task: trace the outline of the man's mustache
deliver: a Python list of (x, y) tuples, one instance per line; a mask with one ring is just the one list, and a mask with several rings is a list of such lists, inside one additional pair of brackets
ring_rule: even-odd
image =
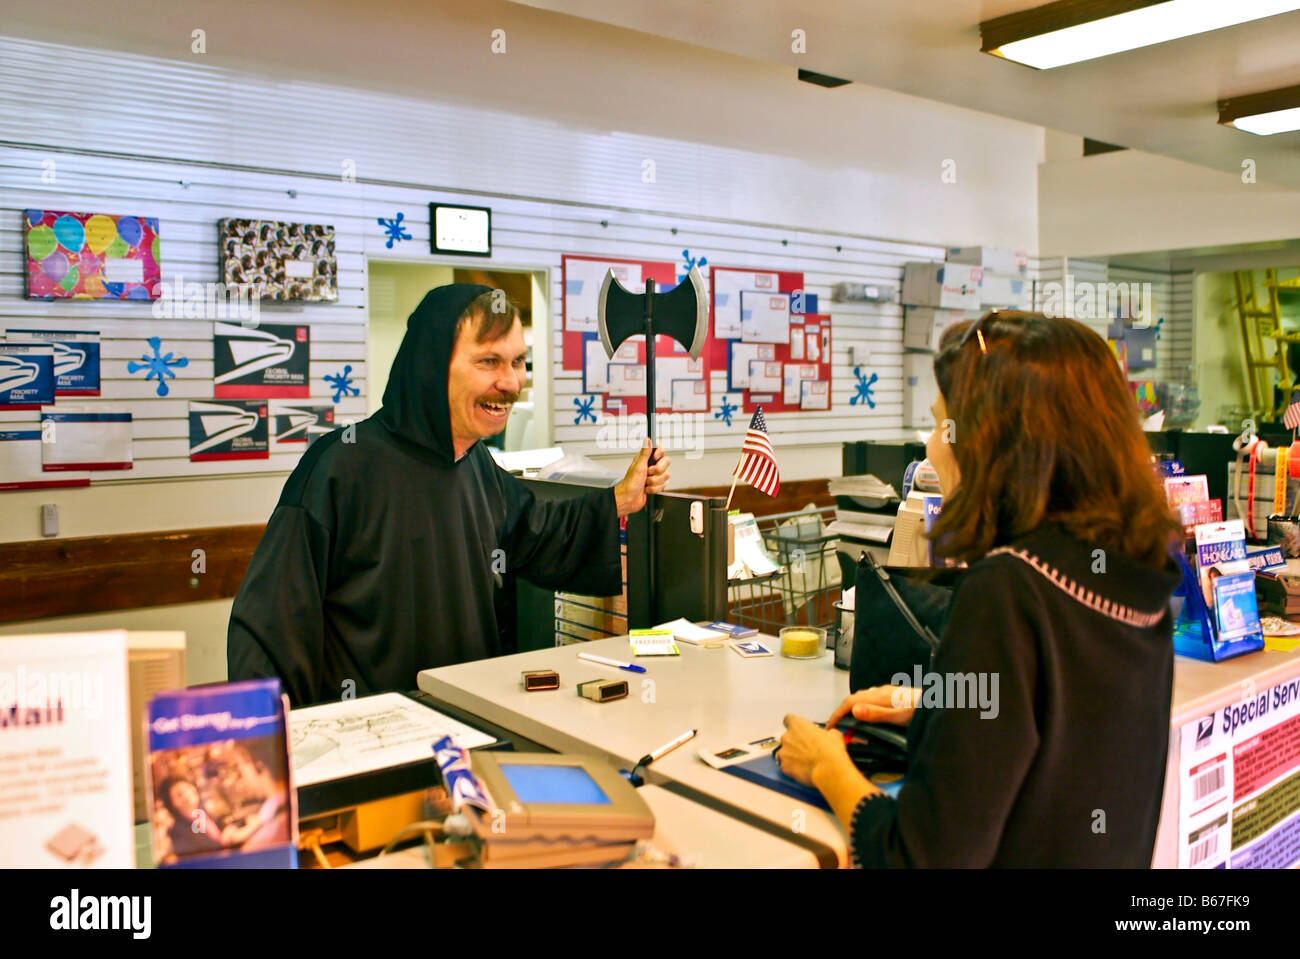
[(481, 397), (480, 402), (499, 404), (513, 404), (517, 402), (521, 393), (502, 393)]

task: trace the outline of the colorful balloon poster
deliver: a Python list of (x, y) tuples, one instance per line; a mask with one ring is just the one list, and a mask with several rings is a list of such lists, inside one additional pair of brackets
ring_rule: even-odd
[(24, 214), (26, 250), (27, 298), (39, 299), (76, 298), (91, 299), (155, 300), (160, 296), (159, 230), (157, 218), (35, 210), (26, 210)]

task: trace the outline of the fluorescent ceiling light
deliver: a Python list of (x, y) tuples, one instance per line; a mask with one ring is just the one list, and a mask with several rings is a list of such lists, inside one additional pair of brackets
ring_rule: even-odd
[(1220, 123), (1257, 135), (1270, 135), (1300, 130), (1300, 85), (1279, 90), (1227, 99), (1218, 103)]
[(1300, 9), (1300, 0), (1059, 0), (1044, 6), (982, 22), (983, 51), (1039, 69), (1049, 69), (1224, 28)]

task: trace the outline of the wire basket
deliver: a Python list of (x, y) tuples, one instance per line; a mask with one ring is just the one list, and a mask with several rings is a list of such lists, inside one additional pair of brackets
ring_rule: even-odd
[(756, 628), (769, 635), (776, 635), (783, 626), (802, 625), (826, 628), (830, 636), (835, 622), (834, 602), (839, 599), (841, 576), (837, 554), (839, 536), (826, 533), (826, 523), (834, 519), (835, 507), (755, 517), (766, 550), (780, 568), (767, 576), (728, 581), (728, 621)]

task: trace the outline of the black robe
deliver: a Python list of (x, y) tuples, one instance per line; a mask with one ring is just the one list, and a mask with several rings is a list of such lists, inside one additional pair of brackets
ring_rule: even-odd
[(338, 429), (313, 443), (289, 478), (234, 601), (228, 635), (228, 671), (230, 680), (277, 676), (295, 706), (382, 691), (415, 688), (417, 671), (512, 652), (510, 630), (499, 627), (496, 612), (516, 574), (541, 587), (610, 596), (621, 591), (619, 524), (612, 487), (560, 502), (539, 502), (525, 484), (500, 469), (480, 441), (454, 462), (446, 381), (458, 315), (486, 287), (458, 284), (432, 290), (412, 315), (385, 391), (383, 409), (350, 429)]

